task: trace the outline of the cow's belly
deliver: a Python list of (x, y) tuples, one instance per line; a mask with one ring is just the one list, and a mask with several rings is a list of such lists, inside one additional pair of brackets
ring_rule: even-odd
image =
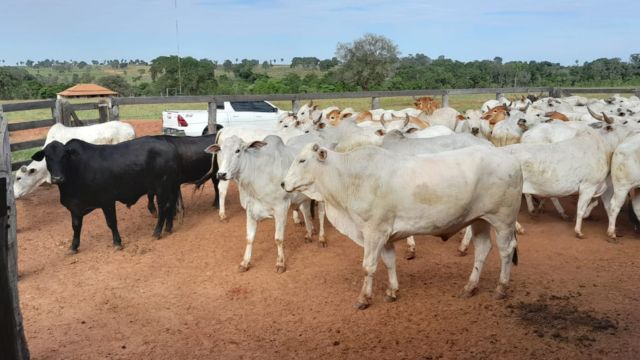
[(251, 216), (253, 218), (257, 220), (262, 220), (272, 218), (274, 217), (274, 208), (254, 199), (247, 199), (246, 206), (246, 210)]

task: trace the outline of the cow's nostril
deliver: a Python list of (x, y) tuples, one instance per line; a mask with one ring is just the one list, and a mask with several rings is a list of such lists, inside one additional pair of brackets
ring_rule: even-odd
[(285, 187), (285, 183), (283, 182), (285, 181), (281, 182), (281, 184), (280, 184), (283, 190)]

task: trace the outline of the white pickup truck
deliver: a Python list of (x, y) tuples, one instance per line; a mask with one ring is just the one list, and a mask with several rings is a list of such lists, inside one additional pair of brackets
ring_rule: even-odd
[[(266, 101), (246, 101), (230, 102), (226, 101), (217, 105), (216, 122), (224, 127), (250, 126), (268, 129), (272, 129), (276, 128), (278, 115), (283, 112), (272, 104)], [(207, 133), (208, 119), (208, 110), (168, 110), (162, 112), (163, 124), (163, 133), (167, 135), (188, 136), (199, 136)]]

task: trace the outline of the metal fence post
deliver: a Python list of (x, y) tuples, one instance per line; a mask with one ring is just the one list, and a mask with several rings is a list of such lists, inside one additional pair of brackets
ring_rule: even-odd
[(374, 110), (379, 109), (380, 107), (380, 101), (379, 97), (372, 97), (371, 104), (371, 109)]
[(208, 133), (211, 134), (216, 134), (217, 128), (216, 129), (217, 119), (217, 105), (216, 100), (215, 98), (208, 102)]

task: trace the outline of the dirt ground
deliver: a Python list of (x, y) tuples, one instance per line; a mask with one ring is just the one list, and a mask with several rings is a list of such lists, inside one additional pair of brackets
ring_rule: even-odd
[[(513, 269), (508, 299), (497, 301), (492, 298), (500, 270), (495, 245), (481, 278), (479, 293), (471, 299), (458, 298), (472, 268), (473, 256), (456, 257), (459, 235), (445, 242), (433, 237), (417, 237), (417, 259), (403, 260), (404, 243), (396, 243), (400, 292), (396, 303), (383, 303), (387, 272), (381, 263), (375, 280), (373, 306), (361, 312), (353, 307), (362, 283), (362, 249), (328, 225), (328, 248), (303, 243), (304, 229), (289, 222), (285, 242), (287, 272), (275, 273), (276, 248), (273, 239), (274, 221), (263, 221), (259, 226), (250, 270), (244, 274), (237, 271), (245, 246), (245, 217), (233, 185), (228, 198), (229, 223), (220, 222), (212, 205), (213, 189), (208, 183), (203, 192), (193, 194), (190, 186), (183, 186), (186, 210), (183, 223), (178, 222), (174, 234), (152, 241), (154, 219), (147, 213), (144, 198), (130, 209), (119, 204), (117, 209), (124, 250), (115, 252), (111, 246), (111, 235), (99, 210), (85, 217), (79, 254), (64, 255), (72, 237), (69, 212), (60, 205), (56, 186), (43, 187), (17, 202), (20, 279), (19, 286), (27, 339), (33, 359), (273, 359), (387, 358), (392, 359), (631, 359), (640, 357), (640, 291), (640, 242), (623, 213), (618, 232), (623, 235), (619, 244), (606, 243), (606, 220), (601, 208), (584, 227), (585, 239), (574, 238), (572, 223), (562, 221), (549, 206), (546, 213), (532, 218), (523, 210), (520, 219), (527, 232), (519, 237), (519, 265)], [(565, 199), (567, 213), (575, 214), (575, 199)]]

